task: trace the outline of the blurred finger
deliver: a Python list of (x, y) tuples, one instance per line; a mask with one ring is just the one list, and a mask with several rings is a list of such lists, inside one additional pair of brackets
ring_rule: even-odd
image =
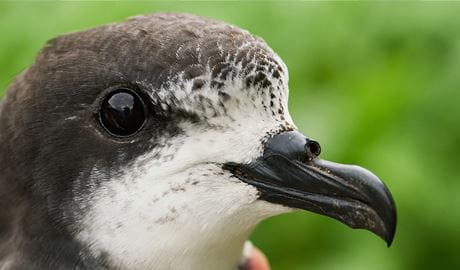
[(251, 242), (249, 242), (249, 241), (245, 243), (244, 252), (244, 258), (245, 256), (244, 263), (238, 268), (241, 270), (270, 270), (270, 267), (267, 259), (263, 252), (261, 251), (257, 248), (253, 246)]

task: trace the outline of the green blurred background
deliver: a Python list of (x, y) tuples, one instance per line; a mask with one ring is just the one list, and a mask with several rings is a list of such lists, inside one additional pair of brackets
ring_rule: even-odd
[(252, 237), (253, 241), (267, 253), (274, 270), (287, 269), (299, 270), (346, 269), (460, 269), (460, 22), (460, 3), (365, 3), (231, 2), (211, 3), (207, 2), (55, 3), (24, 3), (0, 2), (0, 96), (10, 81), (33, 61), (35, 55), (48, 39), (60, 34), (121, 20), (129, 16), (158, 11), (184, 11), (220, 19), (240, 26), (263, 38), (285, 60), (290, 72), (290, 111), (300, 129), (323, 144), (323, 158), (340, 162), (360, 164), (372, 170), (386, 182), (395, 197), (399, 216), (396, 238), (390, 249), (379, 239), (367, 231), (352, 230), (334, 220), (306, 212), (290, 214), (269, 219), (260, 225)]

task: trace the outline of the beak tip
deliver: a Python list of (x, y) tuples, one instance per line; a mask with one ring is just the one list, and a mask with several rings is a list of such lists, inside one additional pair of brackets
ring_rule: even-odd
[(386, 242), (388, 248), (390, 248), (393, 242), (394, 238), (394, 231), (390, 232), (385, 235), (380, 237)]
[(386, 236), (384, 240), (386, 241), (388, 249), (390, 246), (391, 248), (391, 246), (393, 242), (396, 231), (396, 223), (395, 221), (392, 225), (391, 229), (389, 231)]
[(383, 240), (386, 241), (388, 249), (389, 248), (390, 248), (393, 242), (394, 236), (395, 235), (392, 235), (387, 237)]
[(373, 232), (376, 234), (386, 242), (388, 249), (392, 244), (395, 236), (396, 230), (396, 213), (394, 210), (393, 214), (390, 219), (383, 223), (383, 225), (381, 228)]
[(390, 207), (388, 207), (389, 214), (390, 218), (387, 221), (386, 227), (387, 227), (385, 240), (388, 248), (392, 245), (396, 233), (397, 221), (397, 212), (394, 200), (390, 192), (387, 189), (388, 198), (390, 198)]

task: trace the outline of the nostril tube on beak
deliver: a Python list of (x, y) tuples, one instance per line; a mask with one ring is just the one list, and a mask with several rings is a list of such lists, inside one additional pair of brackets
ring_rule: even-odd
[(267, 158), (274, 155), (282, 155), (293, 160), (305, 162), (309, 160), (311, 161), (319, 156), (321, 152), (321, 148), (320, 144), (316, 141), (311, 139), (296, 131), (289, 131), (277, 134), (272, 137), (268, 139), (265, 145), (264, 157)]
[(311, 140), (307, 139), (307, 141), (305, 145), (305, 149), (309, 158), (315, 158), (319, 156), (321, 152), (321, 147), (319, 143), (313, 140)]

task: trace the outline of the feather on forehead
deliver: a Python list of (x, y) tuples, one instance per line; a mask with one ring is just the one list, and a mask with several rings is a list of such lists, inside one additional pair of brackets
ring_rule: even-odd
[(286, 66), (277, 54), (272, 51), (263, 40), (246, 31), (222, 22), (187, 14), (177, 14), (162, 13), (135, 17), (125, 22), (103, 26), (83, 32), (68, 34), (50, 41), (39, 59), (48, 64), (50, 59), (60, 62), (59, 57), (62, 53), (78, 55), (79, 63), (86, 65), (91, 64), (102, 69), (110, 69), (120, 82), (128, 81), (134, 82), (146, 90), (154, 102), (160, 105), (163, 109), (195, 112), (208, 118), (213, 116), (225, 114), (228, 108), (224, 105), (229, 101), (247, 103), (246, 99), (269, 113), (282, 119), (287, 107), (288, 76)]

